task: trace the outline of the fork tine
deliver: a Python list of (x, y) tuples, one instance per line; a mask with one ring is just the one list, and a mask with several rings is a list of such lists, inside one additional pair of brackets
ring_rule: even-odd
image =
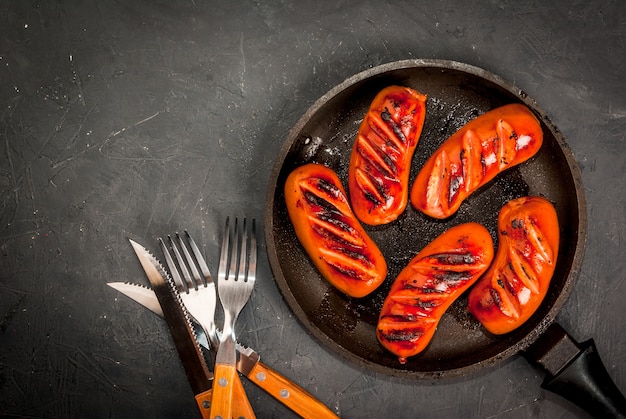
[(228, 260), (229, 238), (230, 231), (229, 224), (229, 217), (227, 217), (224, 228), (223, 235), (220, 257), (218, 271), (218, 279), (226, 278), (227, 272)]
[(204, 286), (207, 286), (213, 283), (213, 279), (210, 271), (207, 265), (206, 261), (197, 245), (186, 229), (185, 234), (194, 255), (202, 273), (202, 281)]
[(179, 250), (171, 236), (168, 235), (168, 239), (177, 261), (184, 280), (185, 286), (185, 291), (189, 292), (190, 288), (193, 287), (197, 290), (197, 285), (191, 280), (191, 276), (183, 258)]
[(257, 249), (256, 226), (255, 220), (253, 217), (252, 222), (250, 240), (250, 254), (248, 262), (248, 270), (247, 281), (255, 281), (256, 277), (257, 259)]
[(243, 218), (242, 226), (240, 235), (241, 237), (241, 244), (239, 254), (239, 268), (237, 276), (237, 280), (242, 281), (246, 281), (246, 269), (247, 247), (247, 233), (246, 218)]
[(231, 248), (230, 265), (227, 279), (235, 282), (237, 273), (237, 260), (238, 262), (237, 253), (239, 241), (239, 229), (240, 227), (238, 218), (235, 218), (235, 221), (233, 237), (233, 244)]
[(188, 292), (188, 288), (187, 288), (186, 284), (181, 277), (178, 270), (168, 249), (163, 240), (159, 236), (158, 241), (163, 253), (171, 275), (175, 283), (178, 288), (184, 290), (184, 292)]
[[(192, 282), (190, 277), (185, 277), (189, 280), (187, 281), (192, 284), (195, 290), (197, 290), (199, 285), (203, 281), (198, 270), (194, 261), (182, 238), (179, 233), (176, 233), (177, 240), (184, 256), (187, 262), (188, 267), (194, 280)], [(183, 261), (179, 259), (179, 264), (184, 265)], [(183, 270), (183, 275), (185, 272)], [(186, 273), (189, 274), (189, 272)]]

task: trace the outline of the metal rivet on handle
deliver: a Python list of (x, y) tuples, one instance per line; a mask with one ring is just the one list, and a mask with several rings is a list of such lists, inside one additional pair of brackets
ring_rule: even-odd
[(257, 379), (262, 382), (263, 381), (266, 379), (266, 375), (262, 372), (258, 372), (256, 376)]
[(280, 392), (280, 396), (285, 399), (289, 397), (290, 395), (289, 391), (285, 389), (282, 389)]
[(223, 377), (218, 380), (218, 384), (222, 387), (224, 387), (228, 385), (228, 380), (225, 378)]
[(206, 400), (205, 399), (202, 403), (202, 407), (206, 409), (209, 409), (210, 407), (210, 402)]

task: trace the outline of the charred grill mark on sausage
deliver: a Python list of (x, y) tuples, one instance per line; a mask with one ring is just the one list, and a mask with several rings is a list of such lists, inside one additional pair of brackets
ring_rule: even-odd
[(348, 206), (346, 197), (336, 185), (324, 179), (310, 179), (305, 183), (301, 184), (302, 193), (307, 203), (311, 207), (310, 218), (311, 227), (315, 233), (324, 238), (326, 244), (322, 253), (324, 262), (340, 275), (355, 280), (368, 280), (372, 277), (375, 266), (374, 262), (370, 257), (369, 253), (365, 252), (365, 240), (350, 222), (345, 211)]

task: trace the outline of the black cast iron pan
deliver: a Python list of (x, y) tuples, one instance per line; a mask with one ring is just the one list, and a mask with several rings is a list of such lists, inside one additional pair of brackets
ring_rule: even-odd
[[(586, 231), (586, 207), (581, 177), (573, 156), (562, 136), (542, 109), (522, 91), (496, 76), (478, 68), (457, 62), (437, 60), (407, 60), (375, 67), (349, 78), (316, 101), (290, 132), (276, 160), (268, 190), (265, 219), (266, 242), (270, 263), (278, 285), (287, 303), (307, 330), (331, 349), (366, 369), (395, 376), (431, 379), (469, 374), (496, 364), (521, 352), (548, 372), (544, 386), (567, 397), (594, 414), (601, 412), (614, 415), (626, 412), (626, 401), (610, 379), (597, 355), (592, 340), (578, 345), (554, 320), (575, 283), (583, 259)], [(286, 177), (297, 166), (311, 162), (323, 163), (335, 170), (346, 187), (350, 152), (361, 121), (375, 95), (385, 87), (394, 84), (409, 87), (428, 95), (426, 121), (413, 159), (410, 179), (411, 183), (428, 157), (447, 138), (468, 121), (493, 108), (514, 102), (523, 103), (537, 114), (544, 132), (544, 143), (539, 153), (530, 160), (503, 173), (464, 202), (457, 214), (445, 220), (431, 219), (409, 206), (400, 218), (385, 226), (365, 227), (386, 257), (389, 273), (386, 282), (372, 295), (362, 299), (352, 299), (337, 291), (321, 277), (298, 241), (286, 211), (283, 189)], [(432, 341), (426, 350), (403, 365), (377, 342), (375, 330), (379, 312), (392, 281), (413, 256), (436, 237), (451, 226), (471, 221), (479, 222), (489, 229), (497, 247), (497, 217), (500, 209), (508, 200), (527, 195), (542, 195), (555, 205), (559, 219), (561, 235), (557, 266), (546, 298), (536, 313), (520, 328), (504, 336), (489, 335), (467, 311), (465, 296), (456, 301), (444, 315)], [(580, 366), (593, 362), (592, 371), (601, 371), (598, 383)]]

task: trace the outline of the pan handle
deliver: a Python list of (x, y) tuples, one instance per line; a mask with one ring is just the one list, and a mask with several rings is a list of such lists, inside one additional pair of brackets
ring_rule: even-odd
[(626, 399), (612, 380), (607, 371), (597, 351), (593, 339), (580, 343), (576, 342), (558, 323), (554, 323), (524, 352), (524, 356), (532, 363), (539, 366), (547, 374), (542, 387), (567, 399), (580, 407), (595, 417), (605, 417), (626, 418)]

